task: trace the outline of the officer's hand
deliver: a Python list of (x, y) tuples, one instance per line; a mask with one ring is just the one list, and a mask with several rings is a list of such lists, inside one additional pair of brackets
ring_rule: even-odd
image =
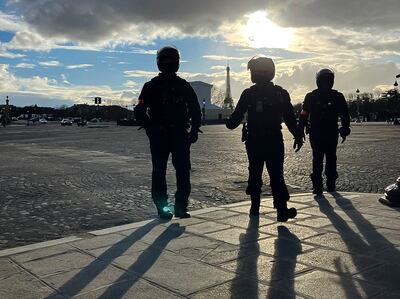
[(229, 129), (231, 129), (230, 119), (228, 118), (226, 118), (225, 121), (225, 126)]
[(197, 142), (198, 138), (198, 133), (202, 131), (197, 128), (192, 128), (190, 132), (189, 133), (189, 142), (193, 144)]
[(304, 137), (299, 137), (301, 138), (297, 138), (294, 140), (293, 149), (295, 149), (295, 152), (298, 152), (302, 147), (304, 143), (303, 138)]
[(348, 127), (342, 127), (339, 129), (339, 133), (342, 139), (342, 142), (340, 143), (344, 143), (348, 135), (349, 136), (351, 132), (351, 129)]

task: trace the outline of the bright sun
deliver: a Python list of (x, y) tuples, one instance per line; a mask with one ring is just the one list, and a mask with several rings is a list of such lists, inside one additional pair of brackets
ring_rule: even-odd
[(247, 15), (248, 20), (247, 24), (243, 28), (243, 35), (248, 39), (250, 47), (257, 48), (261, 48), (265, 47), (270, 48), (288, 48), (291, 43), (293, 39), (293, 30), (290, 28), (284, 28), (280, 27), (269, 20), (266, 13), (261, 11), (260, 11)]

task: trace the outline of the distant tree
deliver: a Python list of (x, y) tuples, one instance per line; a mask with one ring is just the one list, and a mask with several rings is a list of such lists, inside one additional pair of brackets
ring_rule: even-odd
[(214, 85), (212, 88), (211, 93), (211, 103), (220, 107), (222, 107), (224, 103), (225, 96), (225, 92), (220, 88)]

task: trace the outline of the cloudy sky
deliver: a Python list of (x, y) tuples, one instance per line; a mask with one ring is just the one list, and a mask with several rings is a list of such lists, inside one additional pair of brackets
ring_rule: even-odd
[(319, 68), (330, 67), (337, 73), (336, 88), (346, 93), (354, 92), (358, 88), (364, 92), (376, 92), (390, 87), (400, 70), (400, 1), (396, 0), (246, 0), (168, 0), (14, 0), (0, 1), (0, 104), (8, 94), (12, 103), (20, 106), (34, 104), (52, 106), (75, 103), (91, 103), (94, 96), (101, 96), (107, 104), (129, 105), (135, 102), (143, 83), (156, 74), (155, 51), (166, 44), (174, 44), (180, 49), (182, 56), (180, 76), (190, 81), (202, 80), (224, 88), (226, 64), (228, 60), (232, 70), (232, 88), (234, 99), (238, 98), (242, 90), (250, 85), (246, 64), (253, 55), (264, 54), (274, 59), (277, 65), (276, 83), (289, 90), (294, 103), (301, 101), (307, 91), (314, 89), (315, 73)]

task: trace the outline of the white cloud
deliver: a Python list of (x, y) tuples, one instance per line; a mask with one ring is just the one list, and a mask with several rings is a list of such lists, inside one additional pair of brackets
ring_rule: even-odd
[(84, 69), (95, 66), (92, 64), (77, 64), (75, 65), (69, 65), (65, 67), (68, 69)]
[[(62, 84), (59, 84), (57, 80), (51, 78), (35, 76), (31, 78), (23, 78), (15, 76), (9, 69), (8, 64), (0, 64), (0, 90), (5, 90), (16, 97), (23, 98), (24, 102), (24, 105), (34, 105), (39, 98), (44, 105), (55, 106), (52, 104), (62, 101), (70, 103), (87, 103), (92, 101), (95, 96), (101, 96), (105, 101), (105, 103), (117, 103), (121, 105), (130, 104), (132, 101), (126, 98), (127, 94), (125, 90), (113, 90), (110, 86), (104, 85), (95, 86), (89, 85), (73, 85), (69, 83), (67, 78), (65, 75), (61, 75)], [(129, 90), (131, 96), (136, 95), (136, 90)], [(47, 99), (48, 104), (45, 103)]]
[(344, 93), (354, 93), (357, 88), (366, 92), (372, 92), (373, 90), (383, 86), (388, 86), (394, 79), (395, 74), (400, 72), (400, 69), (393, 62), (376, 64), (377, 63), (367, 63), (360, 61), (354, 61), (350, 62), (344, 67), (325, 57), (321, 59), (319, 58), (300, 61), (287, 61), (277, 65), (277, 73), (275, 82), (285, 88), (290, 92), (294, 102), (298, 102), (303, 100), (306, 93), (316, 88), (315, 77), (316, 72), (321, 68), (330, 67), (335, 71), (335, 84), (334, 88)]
[(35, 64), (25, 63), (20, 63), (18, 64), (14, 67), (19, 68), (24, 68), (31, 69), (35, 68)]
[(18, 54), (10, 52), (0, 49), (0, 57), (13, 59), (18, 58), (22, 58), (27, 56), (23, 54)]
[(54, 67), (61, 66), (61, 63), (58, 61), (53, 60), (51, 61), (45, 61), (39, 62), (39, 65), (47, 67)]
[(244, 56), (246, 57), (238, 56), (234, 56), (218, 55), (214, 55), (210, 54), (208, 55), (203, 55), (202, 57), (210, 60), (221, 61), (241, 61), (245, 61), (250, 59), (252, 57)]
[(157, 50), (153, 50), (139, 49), (136, 49), (132, 50), (132, 53), (138, 54), (151, 55), (155, 55), (157, 54)]
[(214, 70), (224, 70), (228, 67), (227, 66), (221, 65), (217, 65), (213, 66), (209, 69)]
[(129, 70), (124, 72), (125, 77), (144, 78), (150, 78), (155, 77), (158, 73), (153, 71), (135, 70)]
[(140, 85), (136, 82), (131, 80), (126, 81), (123, 85), (124, 87), (131, 88), (137, 87)]
[(62, 83), (66, 84), (67, 85), (71, 85), (71, 84), (68, 80), (67, 76), (65, 74), (61, 74)]

